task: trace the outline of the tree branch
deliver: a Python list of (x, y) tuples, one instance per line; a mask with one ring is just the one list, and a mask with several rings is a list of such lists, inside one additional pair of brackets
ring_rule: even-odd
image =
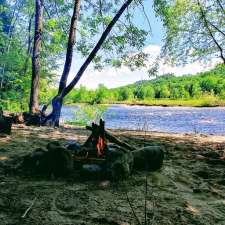
[(119, 19), (128, 6), (132, 3), (133, 0), (127, 0), (120, 9), (107, 27), (105, 31), (103, 33), (100, 39), (88, 57), (74, 78), (71, 82), (62, 92), (60, 97), (65, 97), (74, 87), (78, 82), (82, 76), (86, 69), (94, 58), (104, 42), (108, 36), (111, 31), (113, 27)]
[(207, 19), (206, 20), (206, 16), (201, 4), (199, 0), (197, 0), (197, 4), (198, 4), (200, 10), (200, 14), (202, 19), (209, 34), (215, 44), (220, 52), (220, 56), (223, 61), (224, 65), (225, 63), (225, 56), (223, 54), (223, 50), (222, 48), (214, 36), (209, 26), (209, 23)]

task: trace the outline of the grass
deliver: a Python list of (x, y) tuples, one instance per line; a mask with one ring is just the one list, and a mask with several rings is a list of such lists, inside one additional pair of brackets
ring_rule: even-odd
[(88, 125), (92, 122), (99, 122), (99, 121), (102, 117), (104, 113), (107, 109), (107, 106), (103, 105), (100, 105), (80, 104), (78, 110), (74, 111), (74, 119), (70, 121), (68, 121), (65, 123), (72, 125), (84, 126)]
[(225, 99), (223, 100), (213, 96), (206, 96), (208, 97), (204, 97), (197, 99), (158, 99), (138, 100), (131, 100), (120, 102), (113, 102), (114, 104), (118, 104), (137, 105), (156, 106), (176, 106), (195, 107), (208, 107), (225, 106)]

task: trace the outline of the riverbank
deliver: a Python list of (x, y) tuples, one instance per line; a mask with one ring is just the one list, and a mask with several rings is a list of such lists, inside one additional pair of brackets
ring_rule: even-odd
[(225, 106), (225, 100), (214, 98), (210, 99), (208, 98), (204, 98), (202, 99), (189, 99), (185, 100), (179, 99), (181, 100), (163, 99), (154, 99), (138, 101), (128, 101), (118, 102), (114, 102), (114, 104), (119, 104), (134, 105), (151, 106), (155, 106), (174, 107), (178, 106), (187, 107), (218, 107)]
[[(57, 140), (63, 145), (71, 140), (75, 140), (82, 144), (90, 134), (85, 129), (71, 126), (66, 126), (56, 129), (46, 127), (36, 128), (38, 127), (13, 126), (12, 136), (0, 137), (0, 217), (2, 225), (21, 224), (28, 225), (32, 224), (45, 225), (59, 224), (64, 225), (68, 224), (103, 225), (125, 225), (138, 224), (132, 212), (133, 209), (140, 221), (144, 224), (144, 207), (146, 198), (147, 217), (150, 224), (173, 225), (183, 224), (188, 225), (196, 224), (213, 225), (223, 225), (225, 220), (225, 182), (224, 165), (220, 164), (211, 165), (206, 154), (213, 156), (218, 155), (222, 157), (225, 153), (225, 136), (193, 135), (184, 135), (164, 133), (128, 131), (110, 131), (121, 139), (138, 148), (144, 146), (155, 144), (164, 146), (166, 150), (163, 168), (156, 172), (135, 172), (128, 180), (117, 183), (106, 181), (87, 181), (74, 177), (62, 178), (31, 176), (18, 173), (15, 169), (24, 155), (31, 153), (34, 149), (46, 146), (49, 141)], [(25, 218), (21, 218), (24, 212), (32, 205)], [(145, 196), (146, 178), (148, 182), (147, 191)]]
[[(150, 106), (157, 106), (174, 107), (178, 106), (187, 107), (224, 107), (225, 105), (225, 99), (221, 99), (214, 96), (205, 96), (207, 97), (202, 97), (198, 99), (153, 99), (139, 100), (131, 99), (133, 100), (119, 101), (104, 101), (100, 104), (107, 105), (117, 104), (120, 105), (131, 105)], [(66, 100), (65, 104), (68, 105), (87, 104), (88, 104), (88, 102), (84, 103), (75, 103), (67, 102)]]

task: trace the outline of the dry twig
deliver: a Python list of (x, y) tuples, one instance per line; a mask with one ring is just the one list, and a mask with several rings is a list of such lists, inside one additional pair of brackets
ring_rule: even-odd
[(139, 225), (141, 225), (141, 223), (139, 219), (134, 210), (129, 198), (127, 192), (126, 193), (127, 200), (132, 211), (132, 213), (138, 224)]
[(28, 213), (32, 208), (37, 199), (37, 197), (35, 197), (31, 204), (24, 213), (21, 217), (21, 218), (25, 218)]

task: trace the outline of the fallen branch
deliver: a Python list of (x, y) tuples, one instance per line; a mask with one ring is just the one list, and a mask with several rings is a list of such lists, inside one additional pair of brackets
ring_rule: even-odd
[(74, 159), (75, 162), (80, 163), (95, 164), (103, 164), (105, 163), (105, 159), (99, 158), (91, 158), (83, 157), (75, 156)]
[(21, 217), (21, 218), (25, 218), (28, 213), (32, 208), (34, 204), (37, 199), (37, 197), (35, 197), (31, 204), (24, 213)]

